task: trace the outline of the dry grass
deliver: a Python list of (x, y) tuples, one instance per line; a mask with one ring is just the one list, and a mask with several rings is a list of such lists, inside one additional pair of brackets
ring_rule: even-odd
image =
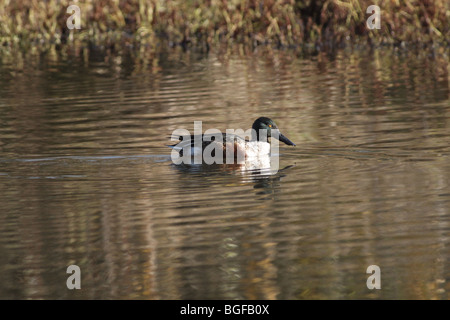
[[(54, 0), (0, 0), (0, 43), (4, 47), (15, 45), (23, 46), (68, 43), (83, 41), (98, 43), (124, 43), (155, 46), (163, 40), (175, 45), (211, 46), (220, 43), (241, 43), (250, 45), (269, 44), (277, 46), (301, 46), (308, 44), (334, 46), (344, 43), (395, 44), (440, 44), (448, 47), (450, 36), (449, 26), (450, 16), (450, 2), (446, 0), (402, 0), (346, 0), (307, 0), (303, 1), (287, 0), (120, 0), (88, 0), (80, 1)], [(381, 9), (381, 29), (369, 30), (365, 25), (367, 18), (366, 8), (372, 4), (377, 4)], [(66, 26), (66, 20), (71, 15), (65, 12), (70, 4), (77, 4), (81, 9), (81, 30), (69, 30)]]

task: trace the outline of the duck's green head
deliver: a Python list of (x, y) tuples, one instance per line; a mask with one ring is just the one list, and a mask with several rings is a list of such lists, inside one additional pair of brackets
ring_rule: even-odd
[[(269, 118), (265, 117), (260, 117), (253, 123), (252, 128), (256, 133), (256, 140), (265, 139), (262, 137), (260, 137), (260, 130), (266, 130), (267, 134), (266, 138), (272, 137), (272, 129), (274, 129), (279, 130), (277, 126), (274, 121)], [(279, 140), (285, 143), (285, 144), (294, 146), (296, 145), (285, 136), (278, 131), (278, 140)]]

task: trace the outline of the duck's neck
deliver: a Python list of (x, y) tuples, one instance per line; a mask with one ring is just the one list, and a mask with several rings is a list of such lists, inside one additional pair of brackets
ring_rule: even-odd
[(268, 142), (267, 131), (264, 135), (264, 131), (262, 129), (260, 133), (260, 129), (252, 128), (252, 141), (257, 141)]

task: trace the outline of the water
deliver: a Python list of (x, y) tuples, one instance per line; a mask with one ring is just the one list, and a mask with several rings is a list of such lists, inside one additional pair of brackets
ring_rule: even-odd
[[(344, 50), (332, 55), (299, 56), (289, 51), (195, 53), (175, 50), (154, 56), (138, 53), (101, 55), (89, 50), (6, 56), (0, 59), (0, 299), (432, 299), (449, 299), (450, 286), (449, 252), (450, 198), (450, 116), (448, 62), (445, 57), (383, 50), (373, 52)], [(203, 120), (203, 129), (248, 128), (259, 115), (273, 118), (281, 129), (297, 146), (280, 148), (279, 171), (274, 174), (231, 166), (175, 166), (170, 160), (170, 133), (177, 128), (193, 129), (194, 121)], [(81, 268), (81, 291), (66, 288), (67, 266), (74, 264)], [(377, 264), (381, 270), (381, 290), (368, 290), (366, 268)]]

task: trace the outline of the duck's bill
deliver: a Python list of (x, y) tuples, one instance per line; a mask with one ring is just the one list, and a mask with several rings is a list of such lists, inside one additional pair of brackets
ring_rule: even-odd
[(296, 146), (293, 142), (288, 139), (287, 137), (280, 133), (278, 139), (288, 145)]

